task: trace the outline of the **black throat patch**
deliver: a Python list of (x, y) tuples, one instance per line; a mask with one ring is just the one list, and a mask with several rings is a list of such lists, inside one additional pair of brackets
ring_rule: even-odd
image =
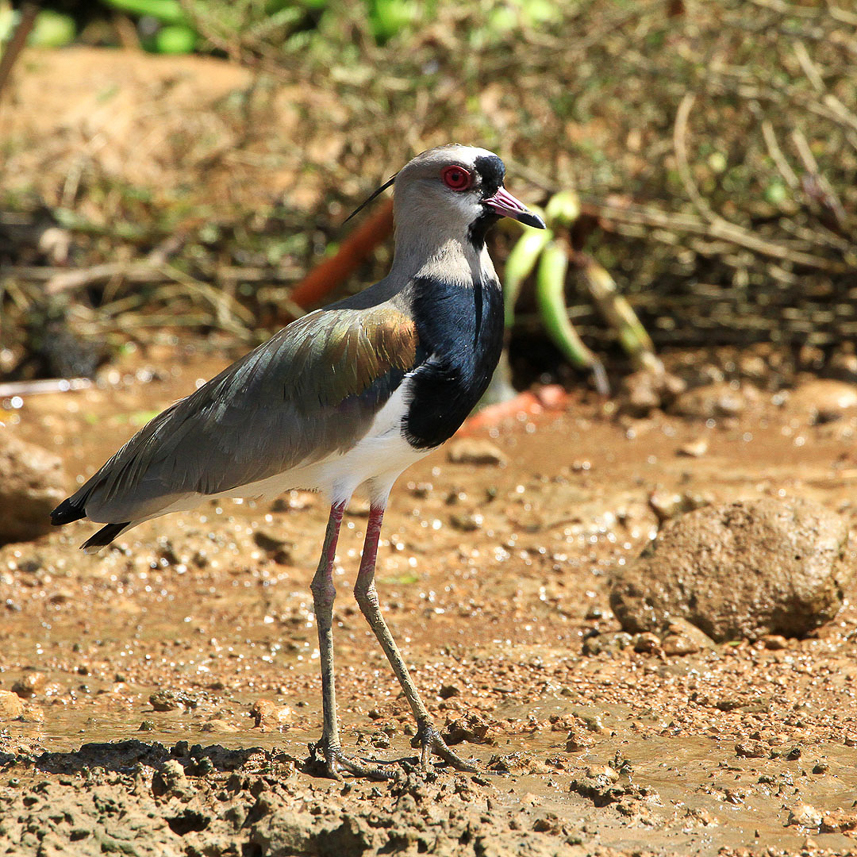
[(484, 246), (487, 232), (493, 225), (501, 219), (500, 215), (490, 210), (486, 207), (483, 212), (476, 220), (472, 222), (468, 228), (468, 239), (477, 251), (481, 251)]
[[(500, 158), (495, 155), (480, 156), (475, 159), (474, 165), (481, 178), (481, 195), (483, 199), (493, 196), (502, 185), (505, 175), (505, 166)], [(482, 214), (468, 227), (468, 238), (478, 252), (483, 248), (488, 229), (499, 220), (500, 216), (486, 206)]]

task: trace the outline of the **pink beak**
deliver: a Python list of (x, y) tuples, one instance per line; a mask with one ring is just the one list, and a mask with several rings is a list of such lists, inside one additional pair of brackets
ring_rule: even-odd
[(544, 221), (537, 215), (530, 211), (517, 199), (501, 186), (493, 196), (484, 200), (483, 203), (493, 209), (498, 215), (510, 217), (529, 226), (542, 229), (546, 228)]

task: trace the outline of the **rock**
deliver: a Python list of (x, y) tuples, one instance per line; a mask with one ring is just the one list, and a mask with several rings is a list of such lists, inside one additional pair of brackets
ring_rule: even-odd
[(601, 766), (592, 766), (587, 769), (583, 777), (572, 779), (568, 789), (592, 800), (595, 806), (602, 807), (618, 801), (627, 793), (628, 789), (624, 786), (619, 784), (619, 772), (607, 765)]
[(787, 409), (807, 418), (811, 423), (825, 423), (841, 418), (846, 411), (857, 408), (857, 385), (826, 379), (814, 379), (799, 386), (790, 394)]
[(758, 391), (750, 385), (745, 385), (740, 388), (735, 388), (728, 382), (719, 382), (698, 387), (687, 391), (678, 396), (669, 408), (670, 413), (686, 417), (704, 420), (721, 417), (737, 416), (745, 411), (750, 403), (758, 399)]
[(848, 529), (844, 519), (812, 501), (763, 499), (703, 508), (665, 523), (657, 538), (647, 546), (636, 561), (618, 572), (611, 584), (611, 606), (622, 627), (630, 633), (659, 632), (678, 619), (684, 618), (718, 642), (745, 638), (754, 639), (767, 635), (802, 636), (835, 616), (843, 603), (843, 590), (853, 573), (853, 558), (847, 546)]
[(659, 525), (670, 519), (685, 513), (702, 507), (709, 504), (709, 499), (701, 495), (693, 494), (687, 492), (679, 493), (662, 490), (655, 490), (648, 496), (648, 504), (657, 517)]
[(699, 438), (688, 442), (679, 447), (676, 454), (688, 457), (702, 457), (708, 452), (708, 440), (704, 438)]
[(594, 633), (589, 636), (585, 637), (582, 646), (582, 654), (589, 656), (595, 656), (604, 653), (614, 653), (622, 651), (633, 645), (633, 637), (629, 634), (623, 631), (600, 634)]
[(255, 727), (263, 731), (283, 731), (289, 728), (293, 719), (293, 712), (289, 706), (282, 706), (270, 700), (260, 698), (254, 704), (250, 713), (255, 719)]
[(282, 565), (288, 565), (292, 560), (292, 554), (293, 544), (282, 538), (265, 530), (257, 530), (253, 535), (253, 539), (256, 545), (269, 554), (276, 563)]
[(0, 720), (11, 720), (19, 717), (23, 714), (24, 706), (20, 697), (16, 694), (7, 690), (0, 690)]
[(465, 438), (454, 441), (448, 448), (448, 461), (455, 463), (462, 463), (482, 465), (504, 465), (507, 461), (505, 454), (489, 441), (473, 438)]
[(489, 736), (489, 723), (477, 714), (473, 713), (455, 719), (447, 723), (442, 732), (442, 736), (446, 743), (452, 745), (464, 742), (475, 743), (494, 743)]
[(694, 654), (704, 649), (711, 649), (715, 647), (715, 642), (701, 630), (684, 619), (676, 619), (668, 625), (667, 632), (661, 642), (661, 648), (665, 655), (680, 656)]
[(31, 698), (43, 690), (46, 684), (46, 677), (43, 673), (36, 671), (29, 672), (20, 680), (15, 682), (12, 687), (12, 692), (22, 698), (27, 699)]
[(578, 729), (570, 729), (566, 737), (565, 751), (570, 753), (579, 751), (588, 748), (590, 742), (582, 731)]
[(153, 776), (152, 789), (155, 796), (173, 795), (181, 799), (187, 799), (192, 795), (193, 791), (183, 766), (176, 758), (165, 761), (162, 768)]
[(650, 507), (655, 513), (660, 524), (688, 510), (684, 507), (682, 495), (676, 492), (672, 492), (663, 490), (654, 490), (649, 494), (648, 501)]
[(760, 740), (748, 740), (750, 741), (740, 742), (735, 745), (735, 752), (738, 757), (747, 758), (767, 758), (770, 753), (770, 748)]
[(799, 801), (790, 812), (787, 822), (787, 826), (798, 826), (817, 830), (821, 825), (823, 817), (821, 812), (811, 805)]
[(450, 524), (453, 528), (462, 532), (473, 532), (478, 530), (482, 527), (483, 521), (483, 515), (476, 513), (455, 513), (450, 516)]
[(686, 384), (682, 379), (672, 374), (643, 369), (625, 376), (622, 381), (622, 390), (624, 394), (621, 404), (622, 412), (633, 416), (644, 417), (673, 400), (685, 390)]
[(229, 722), (220, 718), (213, 718), (202, 724), (201, 729), (202, 732), (211, 733), (231, 733), (236, 731)]
[(164, 689), (150, 695), (149, 701), (155, 711), (165, 712), (177, 710), (192, 709), (198, 707), (198, 699), (191, 694), (181, 691), (173, 691), (168, 689)]
[(50, 511), (65, 498), (68, 481), (59, 457), (38, 446), (26, 442), (18, 438), (7, 428), (0, 427), (0, 544), (33, 540), (51, 531)]
[(713, 827), (720, 825), (720, 819), (704, 808), (693, 808), (689, 807), (685, 809), (684, 824), (685, 827)]
[(634, 651), (638, 653), (647, 654), (655, 653), (660, 651), (661, 645), (660, 639), (656, 634), (649, 632), (645, 632), (636, 635), (634, 638)]
[(819, 832), (824, 833), (837, 833), (852, 832), (857, 829), (857, 814), (844, 810), (839, 809), (825, 812), (822, 818)]

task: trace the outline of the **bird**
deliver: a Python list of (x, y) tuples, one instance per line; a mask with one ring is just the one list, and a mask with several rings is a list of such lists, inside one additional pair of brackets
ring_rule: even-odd
[(50, 515), (55, 526), (86, 518), (105, 525), (81, 546), (95, 552), (138, 523), (175, 511), (192, 509), (207, 499), (229, 497), (271, 499), (292, 488), (320, 491), (331, 504), (321, 554), (311, 585), (319, 641), (323, 717), (322, 736), (311, 748), (311, 759), (326, 776), (389, 777), (379, 764), (347, 755), (341, 744), (335, 697), (332, 616), (335, 593), (333, 566), (343, 512), (357, 488), (368, 490), (370, 509), (353, 595), (387, 657), (417, 722), (415, 744), (423, 771), (434, 756), (458, 771), (476, 770), (447, 746), (421, 697), (382, 614), (374, 579), (381, 527), (391, 488), (401, 472), (452, 437), (485, 392), (502, 350), (504, 321), (502, 289), (486, 246), (486, 231), (504, 215), (534, 228), (545, 228), (544, 221), (505, 189), (505, 164), (496, 154), (480, 147), (450, 144), (419, 153), (365, 202), (394, 185), (395, 252), (388, 276), (360, 292), (297, 319), (203, 385), (153, 418)]

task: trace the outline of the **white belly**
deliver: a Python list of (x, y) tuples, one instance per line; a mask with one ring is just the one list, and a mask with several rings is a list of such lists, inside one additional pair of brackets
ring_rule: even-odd
[(407, 378), (377, 414), (368, 432), (355, 446), (344, 452), (332, 454), (318, 461), (298, 466), (266, 479), (236, 487), (216, 496), (271, 499), (290, 489), (319, 490), (332, 503), (347, 501), (357, 487), (367, 484), (371, 502), (384, 503), (395, 480), (407, 467), (424, 457), (430, 450), (413, 448), (402, 434), (402, 420), (410, 400)]

